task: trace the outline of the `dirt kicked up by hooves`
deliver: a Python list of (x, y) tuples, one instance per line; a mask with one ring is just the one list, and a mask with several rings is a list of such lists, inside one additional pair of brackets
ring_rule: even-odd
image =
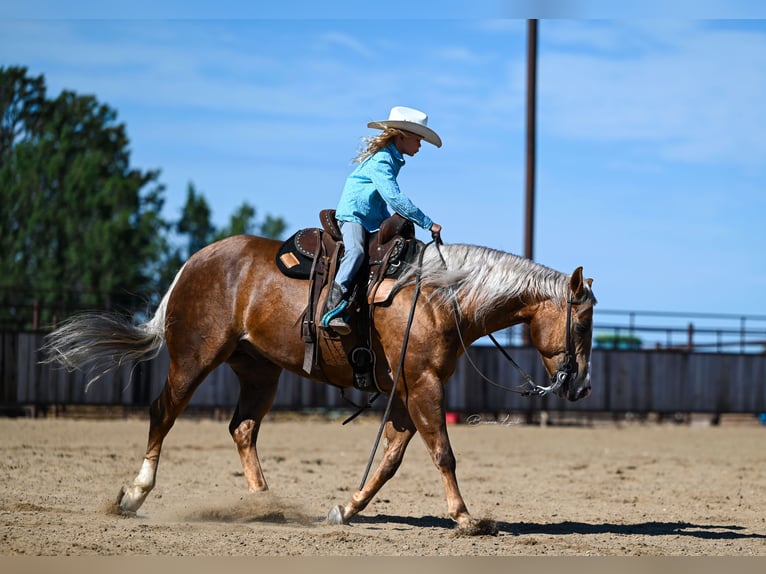
[(137, 515), (136, 511), (128, 510), (122, 508), (121, 503), (126, 491), (126, 489), (123, 485), (115, 498), (105, 503), (104, 504), (102, 509), (106, 514), (125, 517), (136, 517)]
[(455, 536), (459, 537), (462, 536), (498, 536), (498, 529), (496, 521), (488, 518), (483, 518), (466, 527), (460, 528), (459, 526), (455, 531)]
[[(455, 530), (455, 536), (497, 536), (499, 532), (496, 521), (488, 518), (484, 518), (470, 524), (469, 526), (463, 527), (457, 527)], [(327, 523), (335, 525), (346, 525), (349, 523), (343, 517), (341, 506), (335, 506), (329, 512), (327, 518)]]

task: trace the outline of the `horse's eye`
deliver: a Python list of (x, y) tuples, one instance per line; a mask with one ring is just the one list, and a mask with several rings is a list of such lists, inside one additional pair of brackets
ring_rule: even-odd
[(590, 323), (576, 323), (574, 326), (574, 331), (576, 335), (581, 336), (585, 336), (590, 330)]

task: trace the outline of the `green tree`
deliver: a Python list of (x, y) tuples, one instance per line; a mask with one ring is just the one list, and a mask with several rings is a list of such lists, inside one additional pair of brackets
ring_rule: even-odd
[(241, 234), (255, 234), (274, 239), (280, 239), (286, 228), (286, 224), (282, 218), (267, 215), (263, 223), (258, 223), (256, 219), (257, 210), (247, 202), (243, 202), (234, 212), (230, 217), (229, 224), (217, 232), (215, 238), (217, 240), (229, 236)]
[[(144, 172), (130, 167), (129, 144), (124, 124), (118, 123), (115, 111), (92, 96), (81, 96), (66, 90), (53, 100), (45, 99), (44, 79), (28, 77), (26, 68), (0, 68), (0, 112), (2, 116), (0, 139), (0, 225), (0, 280), (7, 298), (9, 289), (21, 290), (27, 300), (12, 307), (15, 314), (24, 305), (38, 305), (46, 311), (55, 306), (69, 308), (87, 306), (108, 307), (129, 304), (133, 297), (128, 292), (143, 293), (154, 286), (154, 273), (167, 247), (165, 236), (167, 225), (160, 216), (164, 188), (157, 182), (159, 171)], [(48, 311), (40, 317), (41, 322), (53, 320), (52, 311)]]
[(187, 258), (214, 240), (215, 229), (211, 221), (211, 210), (204, 196), (198, 193), (193, 183), (189, 183), (187, 189), (187, 198), (182, 210), (181, 217), (176, 226), (178, 233), (187, 236)]
[(280, 217), (275, 217), (268, 214), (260, 227), (260, 234), (263, 236), (275, 239), (281, 239), (286, 229), (286, 222)]
[(229, 225), (218, 231), (215, 239), (220, 239), (229, 236), (241, 234), (251, 234), (255, 233), (255, 218), (256, 212), (255, 208), (245, 201), (241, 206), (237, 208), (231, 216)]
[[(44, 76), (31, 77), (25, 67), (0, 67), (0, 324), (26, 327), (46, 324), (80, 308), (128, 308), (139, 312), (156, 303), (188, 256), (219, 237), (241, 233), (260, 233), (277, 239), (286, 228), (282, 219), (268, 216), (261, 226), (255, 221), (256, 210), (246, 202), (233, 213), (228, 226), (219, 231), (211, 222), (211, 210), (204, 196), (189, 183), (187, 199), (178, 222), (169, 223), (161, 217), (165, 187), (159, 183), (159, 170), (141, 171), (130, 166), (129, 142), (124, 124), (118, 122), (116, 111), (92, 97), (65, 90), (55, 99), (47, 98)], [(170, 242), (173, 231), (186, 237), (186, 250)], [(38, 322), (32, 323), (32, 308), (38, 313)]]
[(11, 153), (15, 145), (30, 141), (38, 133), (45, 101), (46, 90), (43, 76), (29, 77), (26, 68), (15, 67), (7, 69), (0, 68), (1, 79), (0, 86), (0, 109), (3, 113), (0, 117), (0, 167), (11, 160)]
[[(175, 227), (178, 234), (185, 238), (187, 258), (206, 245), (230, 236), (241, 234), (255, 234), (276, 239), (280, 239), (286, 228), (286, 224), (282, 218), (267, 215), (263, 223), (259, 224), (256, 219), (257, 209), (247, 202), (243, 202), (232, 214), (227, 225), (217, 230), (211, 219), (211, 209), (204, 195), (198, 191), (193, 183), (188, 184), (186, 201), (181, 212), (181, 216)], [(180, 250), (176, 254), (181, 257)]]
[(256, 234), (275, 239), (280, 239), (287, 225), (282, 218), (268, 215), (261, 225), (256, 220), (257, 209), (245, 201), (231, 214), (228, 225), (217, 230), (211, 219), (212, 211), (203, 193), (199, 192), (191, 181), (187, 188), (186, 200), (181, 210), (181, 215), (174, 227), (186, 249), (175, 247), (166, 258), (164, 271), (161, 271), (162, 284), (166, 286), (170, 284), (177, 271), (186, 259), (208, 244), (230, 236), (241, 234)]

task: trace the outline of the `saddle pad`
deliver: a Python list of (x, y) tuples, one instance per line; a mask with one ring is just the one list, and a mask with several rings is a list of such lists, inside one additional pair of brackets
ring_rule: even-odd
[(314, 254), (320, 240), (320, 229), (313, 228), (300, 230), (284, 241), (277, 252), (276, 261), (277, 266), (283, 274), (289, 277), (299, 279), (309, 279), (313, 262)]

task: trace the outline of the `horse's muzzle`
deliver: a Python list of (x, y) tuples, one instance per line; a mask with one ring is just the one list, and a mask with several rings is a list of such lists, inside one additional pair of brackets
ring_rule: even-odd
[(580, 377), (576, 365), (571, 369), (559, 369), (554, 377), (554, 381), (560, 382), (557, 391), (558, 396), (572, 402), (588, 397), (591, 392), (590, 378), (587, 372)]
[(589, 381), (586, 381), (585, 384), (571, 387), (566, 398), (570, 401), (574, 402), (587, 397), (591, 394), (591, 387)]
[(579, 378), (575, 375), (574, 380), (568, 382), (563, 389), (562, 397), (572, 402), (574, 402), (585, 398), (589, 396), (591, 392), (590, 378), (588, 374)]

